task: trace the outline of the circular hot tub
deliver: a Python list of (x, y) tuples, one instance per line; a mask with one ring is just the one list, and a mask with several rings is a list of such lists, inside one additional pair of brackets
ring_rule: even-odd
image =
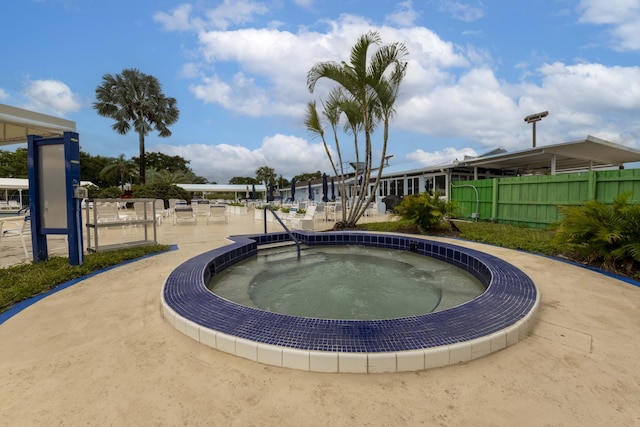
[(362, 232), (338, 232), (318, 233), (301, 231), (293, 233), (305, 245), (318, 246), (358, 245), (410, 252), (444, 261), (468, 272), (480, 281), (486, 289), (483, 293), (467, 302), (441, 311), (389, 319), (358, 320), (342, 319), (324, 319), (275, 313), (235, 303), (212, 293), (206, 286), (211, 277), (242, 260), (256, 256), (259, 246), (284, 242), (290, 239), (285, 232), (231, 237), (233, 243), (202, 254), (187, 261), (174, 270), (166, 280), (162, 293), (163, 316), (177, 329), (204, 344), (222, 351), (270, 365), (321, 372), (369, 372), (414, 371), (464, 362), (495, 352), (524, 339), (531, 329), (540, 296), (530, 278), (512, 265), (494, 256), (455, 245), (409, 236)]

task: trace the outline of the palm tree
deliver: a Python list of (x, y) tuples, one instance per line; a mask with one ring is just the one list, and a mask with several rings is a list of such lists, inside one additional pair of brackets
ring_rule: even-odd
[(129, 160), (125, 159), (124, 154), (120, 154), (117, 159), (114, 159), (114, 162), (103, 167), (99, 173), (100, 178), (107, 178), (111, 177), (117, 173), (122, 191), (124, 191), (124, 187), (126, 180), (136, 174), (135, 165)]
[[(396, 43), (380, 46), (381, 38), (377, 32), (370, 31), (362, 36), (352, 48), (349, 63), (328, 61), (319, 63), (313, 66), (307, 75), (307, 85), (312, 94), (319, 79), (327, 78), (336, 84), (324, 105), (323, 115), (331, 127), (338, 157), (337, 163), (333, 160), (325, 136), (322, 120), (317, 111), (315, 102), (309, 102), (305, 122), (308, 129), (321, 137), (343, 195), (346, 194), (346, 188), (341, 149), (339, 143), (338, 134), (341, 117), (345, 117), (344, 131), (354, 137), (356, 164), (364, 164), (364, 169), (355, 171), (362, 177), (362, 184), (358, 184), (357, 191), (361, 194), (366, 194), (366, 188), (371, 178), (373, 162), (372, 135), (379, 124), (383, 124), (383, 142), (377, 176), (373, 189), (365, 202), (361, 196), (348, 216), (344, 205), (346, 201), (343, 196), (343, 223), (336, 225), (344, 227), (353, 227), (372, 201), (379, 185), (387, 149), (390, 120), (395, 112), (395, 105), (399, 92), (400, 85), (406, 73), (407, 63), (404, 59), (408, 52), (404, 44)], [(360, 158), (362, 152), (357, 135), (364, 132), (364, 163)], [(377, 50), (367, 63), (370, 46), (378, 46)]]
[(176, 98), (166, 97), (162, 91), (159, 81), (156, 77), (145, 74), (136, 69), (124, 69), (121, 74), (112, 75), (107, 73), (103, 77), (103, 83), (96, 90), (96, 101), (93, 106), (101, 116), (111, 118), (116, 121), (111, 127), (121, 135), (127, 134), (132, 127), (139, 136), (139, 165), (140, 183), (145, 184), (145, 136), (155, 129), (160, 137), (168, 137), (172, 135), (168, 127), (176, 122), (179, 116), (179, 111), (176, 106)]
[(266, 187), (270, 183), (274, 182), (276, 177), (275, 170), (267, 166), (262, 166), (256, 170), (256, 179), (260, 182), (264, 183)]

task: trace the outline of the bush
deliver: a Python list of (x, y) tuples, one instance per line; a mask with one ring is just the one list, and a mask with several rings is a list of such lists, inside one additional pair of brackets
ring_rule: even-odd
[(157, 183), (134, 187), (133, 198), (141, 198), (162, 199), (166, 201), (170, 199), (178, 199), (190, 201), (191, 198), (189, 192), (180, 187), (172, 184)]
[(564, 218), (555, 225), (557, 240), (570, 243), (578, 254), (585, 258), (587, 262), (601, 262), (604, 267), (615, 271), (618, 266), (630, 273), (636, 264), (640, 263), (640, 204), (630, 205), (628, 201), (630, 193), (619, 194), (610, 206), (596, 201), (589, 201), (581, 206), (566, 206), (560, 208)]
[(123, 194), (123, 191), (118, 187), (113, 186), (115, 187), (108, 187), (101, 189), (95, 194), (91, 197), (97, 198), (112, 199), (120, 198)]
[(434, 230), (440, 226), (444, 218), (451, 209), (451, 203), (435, 195), (426, 192), (419, 195), (413, 195), (405, 196), (400, 204), (395, 207), (395, 211), (400, 215), (402, 219), (411, 223), (425, 230)]

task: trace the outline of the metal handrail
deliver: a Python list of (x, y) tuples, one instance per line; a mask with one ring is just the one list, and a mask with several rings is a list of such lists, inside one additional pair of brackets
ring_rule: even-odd
[(479, 218), (479, 194), (478, 189), (474, 186), (469, 184), (459, 185), (455, 185), (451, 184), (452, 189), (453, 188), (470, 187), (474, 189), (476, 197), (476, 207), (475, 211), (472, 215), (472, 219), (477, 222)]
[[(300, 244), (299, 240), (298, 240), (274, 211), (271, 205), (265, 205), (265, 209), (271, 211), (274, 217), (280, 224), (285, 230), (289, 236), (296, 244), (297, 254), (298, 258), (300, 258), (301, 254)], [(267, 216), (265, 211), (264, 220), (264, 233), (267, 234)]]

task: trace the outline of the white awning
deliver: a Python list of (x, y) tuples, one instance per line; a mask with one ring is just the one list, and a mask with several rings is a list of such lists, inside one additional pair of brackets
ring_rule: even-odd
[(43, 137), (53, 137), (60, 136), (66, 131), (76, 132), (76, 122), (47, 115), (2, 104), (0, 104), (0, 145), (5, 145), (28, 142), (27, 135), (37, 135)]
[[(25, 190), (29, 188), (29, 184), (28, 179), (18, 178), (0, 178), (0, 189), (9, 190)], [(98, 187), (90, 181), (81, 181), (81, 186), (93, 186)]]

